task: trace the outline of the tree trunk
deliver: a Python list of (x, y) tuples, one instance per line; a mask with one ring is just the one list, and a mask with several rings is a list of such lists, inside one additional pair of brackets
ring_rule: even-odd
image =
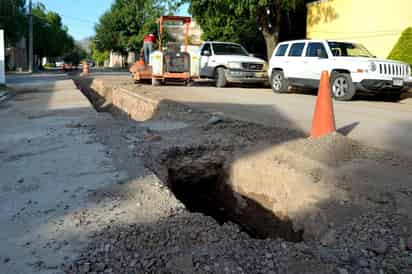
[(267, 51), (267, 59), (270, 60), (276, 45), (278, 41), (278, 34), (276, 33), (270, 33), (264, 30), (262, 32), (265, 42)]
[(258, 20), (262, 30), (262, 34), (264, 38), (266, 44), (267, 54), (267, 58), (269, 61), (278, 42), (281, 25), (281, 9), (279, 1), (275, 1), (271, 8), (271, 12), (268, 14), (266, 8), (263, 8), (258, 11)]

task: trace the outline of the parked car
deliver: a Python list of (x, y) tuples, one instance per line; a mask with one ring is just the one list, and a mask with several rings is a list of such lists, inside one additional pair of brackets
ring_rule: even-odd
[(268, 81), (267, 70), (267, 63), (262, 59), (251, 56), (241, 45), (235, 43), (221, 42), (215, 42), (207, 41), (202, 44), (200, 48), (200, 77), (215, 79), (217, 87), (223, 87), (230, 83), (265, 83)]
[(375, 94), (384, 92), (399, 96), (403, 89), (406, 88), (408, 79), (411, 72), (408, 64), (402, 62), (382, 59), (378, 59), (374, 56), (362, 45), (354, 43), (323, 40), (297, 40), (293, 41), (283, 42), (278, 44), (270, 60), (268, 73), (273, 91), (279, 93), (286, 92), (289, 86), (314, 89), (318, 87), (321, 72), (325, 70), (330, 73), (331, 93), (335, 99), (344, 101), (351, 100), (358, 90), (364, 92)]
[(75, 70), (77, 69), (77, 67), (71, 63), (64, 63), (62, 67), (63, 71), (65, 72)]
[(64, 63), (64, 61), (57, 61), (56, 63), (55, 61), (55, 66), (61, 68), (63, 67)]

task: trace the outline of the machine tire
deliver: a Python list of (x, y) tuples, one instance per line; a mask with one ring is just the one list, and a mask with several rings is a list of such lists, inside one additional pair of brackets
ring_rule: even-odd
[(272, 73), (270, 80), (270, 85), (274, 93), (284, 93), (288, 92), (288, 81), (285, 79), (283, 71), (279, 70), (274, 70)]
[(225, 87), (227, 84), (227, 82), (225, 68), (221, 67), (220, 67), (215, 70), (215, 75), (216, 87), (219, 88)]
[(330, 85), (330, 91), (332, 96), (335, 100), (342, 101), (347, 101), (351, 100), (354, 96), (356, 92), (355, 86), (352, 81), (350, 74), (346, 73), (335, 72), (331, 74)]
[(153, 78), (152, 79), (152, 86), (160, 86), (161, 85), (161, 81), (157, 79)]

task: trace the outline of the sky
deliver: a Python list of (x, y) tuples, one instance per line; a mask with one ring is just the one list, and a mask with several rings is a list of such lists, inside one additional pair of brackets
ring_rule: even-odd
[[(94, 35), (94, 27), (100, 17), (105, 11), (109, 9), (114, 0), (39, 0), (32, 0), (34, 4), (38, 2), (45, 4), (47, 10), (59, 13), (62, 18), (64, 25), (68, 26), (69, 32), (77, 41)], [(183, 15), (187, 14), (188, 5), (184, 5), (178, 13)]]

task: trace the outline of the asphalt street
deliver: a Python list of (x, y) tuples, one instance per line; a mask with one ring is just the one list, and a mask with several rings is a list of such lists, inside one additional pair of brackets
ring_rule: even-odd
[[(276, 94), (267, 89), (248, 87), (240, 87), (218, 88), (202, 83), (193, 87), (173, 86), (152, 87), (148, 85), (140, 87), (154, 96), (184, 103), (190, 106), (213, 112), (222, 112), (226, 115), (237, 119), (264, 124), (264, 125), (299, 129), (309, 134), (312, 124), (312, 120), (316, 99), (316, 94), (305, 94), (297, 92), (286, 94)], [(402, 103), (396, 102), (386, 102), (374, 97), (361, 97), (348, 102), (334, 102), (334, 106), (337, 129), (345, 135), (368, 145), (412, 156), (412, 141), (411, 137), (412, 131), (412, 105), (409, 98)], [(129, 76), (124, 76), (125, 81)]]

